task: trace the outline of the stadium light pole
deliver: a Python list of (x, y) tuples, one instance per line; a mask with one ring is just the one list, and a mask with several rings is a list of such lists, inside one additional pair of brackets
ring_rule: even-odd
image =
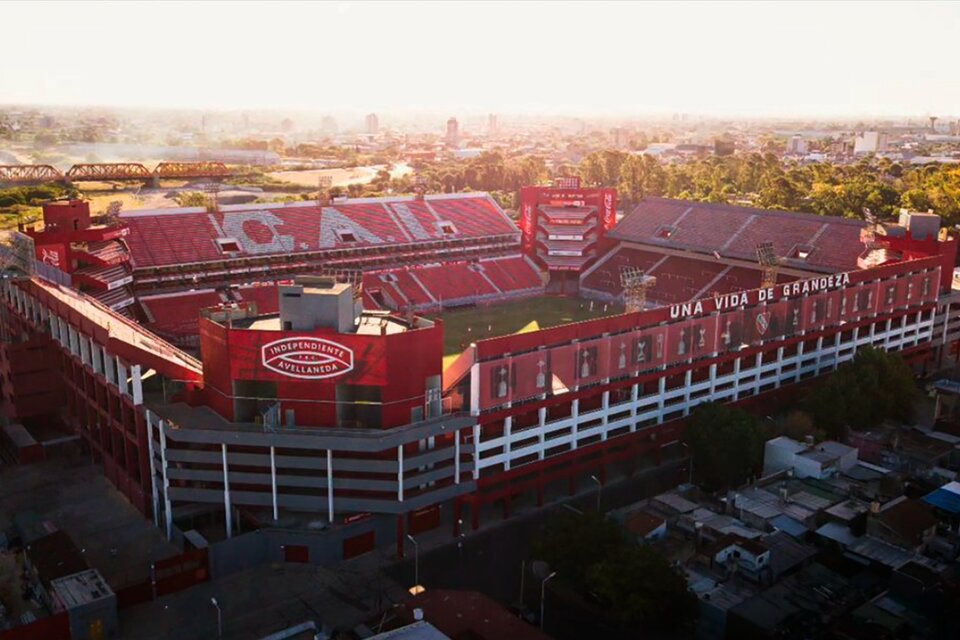
[(602, 490), (603, 486), (601, 482), (594, 474), (589, 477), (598, 485), (597, 496), (596, 510), (599, 514), (601, 510), (601, 500)]
[(211, 604), (216, 608), (217, 614), (217, 619), (218, 631), (217, 638), (220, 639), (223, 637), (222, 630), (222, 611), (216, 597), (211, 597)]
[(541, 591), (540, 614), (540, 626), (541, 630), (544, 630), (545, 600), (545, 587), (546, 583), (557, 575), (556, 570), (543, 579), (541, 583)]
[(407, 537), (411, 542), (414, 546), (415, 556), (415, 586), (420, 586), (419, 575), (419, 545), (415, 538), (411, 534), (407, 534)]

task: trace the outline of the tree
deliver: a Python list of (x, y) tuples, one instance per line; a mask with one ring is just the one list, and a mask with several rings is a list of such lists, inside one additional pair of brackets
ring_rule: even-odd
[(181, 207), (208, 207), (210, 200), (206, 193), (198, 192), (179, 192), (174, 198)]
[(685, 576), (672, 567), (665, 557), (647, 545), (621, 545), (610, 551), (606, 558), (588, 569), (587, 576), (591, 590), (612, 613), (617, 620), (628, 627), (645, 629), (648, 633), (652, 631), (672, 631), (690, 627), (695, 619), (698, 606), (696, 596), (689, 591)]
[(577, 590), (585, 590), (587, 586), (587, 570), (593, 565), (602, 561), (609, 551), (624, 542), (623, 536), (617, 524), (594, 512), (588, 512), (581, 515), (565, 513), (551, 521), (535, 549), (538, 558), (547, 562), (551, 568), (563, 576), (565, 581)]
[(650, 546), (637, 544), (623, 535), (619, 525), (599, 514), (590, 512), (582, 514), (565, 513), (549, 522), (542, 537), (535, 546), (535, 551), (557, 574), (557, 578), (583, 597), (597, 603), (605, 613), (604, 619), (623, 630), (635, 630), (639, 625), (650, 631), (675, 631), (690, 627), (697, 615), (697, 600), (688, 590), (685, 576), (672, 566), (664, 556)]
[(919, 396), (912, 371), (899, 354), (867, 347), (858, 351), (853, 360), (840, 366), (836, 372), (816, 385), (804, 400), (803, 405), (813, 418), (815, 426), (823, 430), (832, 438), (842, 438), (846, 426), (858, 430), (871, 428), (887, 420), (906, 422), (912, 419), (915, 403)]
[(765, 434), (755, 418), (742, 410), (713, 402), (699, 405), (693, 412), (684, 437), (690, 448), (694, 466), (695, 481), (710, 492), (742, 484), (758, 469), (762, 462)]

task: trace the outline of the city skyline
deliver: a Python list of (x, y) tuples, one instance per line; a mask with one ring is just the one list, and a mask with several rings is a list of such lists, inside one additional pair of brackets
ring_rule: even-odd
[[(960, 5), (925, 3), (842, 4), (810, 3), (639, 4), (361, 3), (325, 3), (155, 4), (146, 30), (143, 4), (3, 4), (0, 17), (19, 26), (8, 35), (9, 50), (21, 52), (14, 63), (0, 64), (0, 103), (174, 109), (255, 109), (405, 114), (442, 111), (463, 115), (487, 113), (588, 117), (659, 116), (675, 113), (737, 118), (816, 118), (905, 117), (954, 113), (960, 101), (960, 86), (949, 78), (950, 30), (960, 16)], [(897, 33), (913, 34), (910, 41), (896, 41)]]

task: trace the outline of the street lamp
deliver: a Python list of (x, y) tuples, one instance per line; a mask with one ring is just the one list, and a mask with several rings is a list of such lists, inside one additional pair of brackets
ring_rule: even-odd
[(216, 597), (211, 597), (211, 604), (216, 608), (217, 612), (217, 618), (218, 632), (217, 639), (222, 638), (222, 612), (219, 604)]
[(414, 546), (415, 554), (415, 587), (418, 587), (420, 585), (419, 576), (419, 545), (415, 538), (411, 534), (407, 534), (407, 537), (411, 542)]
[(589, 477), (596, 483), (598, 487), (597, 496), (597, 502), (596, 509), (599, 514), (601, 510), (601, 500), (602, 488), (603, 486), (601, 482), (594, 474)]
[(557, 575), (556, 570), (544, 578), (541, 583), (541, 591), (540, 614), (540, 627), (542, 631), (544, 629), (545, 597), (545, 586), (548, 581)]

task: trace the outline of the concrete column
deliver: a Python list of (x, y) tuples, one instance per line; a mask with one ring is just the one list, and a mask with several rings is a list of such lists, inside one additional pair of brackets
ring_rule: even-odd
[(161, 462), (162, 478), (164, 490), (165, 510), (165, 521), (166, 535), (168, 540), (172, 540), (172, 504), (170, 499), (169, 490), (170, 485), (167, 468), (166, 451), (167, 444), (166, 441), (166, 421), (161, 420), (159, 424), (161, 455)]
[(327, 486), (328, 508), (328, 521), (332, 524), (334, 520), (334, 503), (333, 480), (332, 459), (333, 461), (332, 450), (327, 449)]
[(224, 442), (221, 446), (222, 450), (223, 477), (224, 491), (225, 522), (226, 538), (232, 538), (232, 508), (230, 494), (228, 473), (227, 446)]
[(121, 394), (125, 395), (129, 395), (127, 385), (127, 368), (118, 356), (116, 357), (117, 375), (117, 386)]
[(397, 448), (397, 463), (398, 467), (397, 476), (398, 487), (397, 492), (397, 498), (398, 502), (403, 502), (404, 498), (403, 485), (404, 481), (403, 466), (403, 445), (399, 445)]
[(461, 435), (459, 431), (455, 433), (454, 444), (454, 480), (455, 484), (460, 484), (460, 443)]
[(69, 345), (69, 349), (71, 354), (79, 358), (80, 353), (79, 344), (79, 337), (77, 331), (73, 327), (68, 325)]
[(274, 522), (278, 520), (278, 500), (277, 477), (277, 473), (275, 451), (275, 447), (271, 445), (270, 450), (271, 474), (272, 502)]
[(637, 427), (637, 420), (639, 396), (639, 384), (634, 384), (631, 388), (630, 404), (631, 402), (630, 411), (630, 415), (631, 421), (629, 430), (631, 433), (636, 431)]
[(753, 394), (755, 395), (759, 394), (761, 374), (761, 369), (763, 362), (763, 352), (761, 351), (756, 354), (755, 359), (754, 391)]
[(104, 376), (109, 384), (110, 383), (117, 387), (116, 364), (116, 359), (104, 349), (103, 352), (103, 362)]
[(148, 466), (151, 483), (152, 509), (152, 519), (156, 525), (158, 521), (159, 505), (159, 499), (156, 474), (155, 465), (155, 457), (153, 441), (153, 415), (151, 411), (145, 410), (145, 419), (147, 428)]
[(797, 367), (795, 377), (795, 381), (799, 382), (801, 378), (801, 370), (803, 367), (804, 344), (803, 340), (797, 344)]
[(662, 424), (664, 420), (664, 396), (666, 389), (666, 378), (661, 376), (658, 380), (658, 396), (657, 407), (658, 409), (657, 424)]
[(780, 388), (781, 384), (782, 366), (783, 357), (784, 351), (784, 347), (779, 347), (777, 351), (777, 358), (776, 375), (775, 388)]
[(692, 370), (688, 370), (685, 372), (684, 385), (685, 385), (684, 392), (684, 401), (683, 416), (688, 416), (690, 412), (690, 387), (692, 383)]
[(92, 343), (92, 366), (96, 374), (104, 375), (104, 349), (99, 345)]
[(81, 362), (85, 365), (92, 367), (91, 354), (91, 348), (90, 341), (84, 334), (78, 334), (78, 339)]
[(539, 419), (538, 436), (539, 443), (538, 452), (538, 459), (542, 461), (545, 457), (545, 433), (544, 433), (546, 422), (546, 407), (542, 407), (538, 409), (538, 421)]
[[(943, 326), (943, 332), (941, 342), (944, 346), (948, 343), (947, 336), (949, 330), (950, 308), (950, 303), (948, 302), (945, 308)], [(936, 315), (934, 310), (934, 315), (933, 317), (935, 322)]]
[[(475, 416), (479, 415), (480, 407), (480, 364), (476, 362), (471, 366), (470, 381), (471, 389), (470, 411), (471, 415)], [(471, 344), (470, 348), (475, 350), (475, 344)]]
[(578, 445), (579, 409), (579, 399), (574, 399), (571, 404), (571, 417), (572, 423), (571, 428), (572, 438), (570, 448), (573, 450), (577, 449)]
[(741, 358), (737, 357), (734, 361), (733, 378), (733, 395), (732, 400), (735, 401), (739, 399), (740, 378)]
[(473, 460), (474, 464), (473, 473), (473, 479), (476, 480), (479, 478), (480, 466), (480, 452), (479, 448), (481, 432), (479, 423), (473, 424), (473, 445), (474, 449), (473, 454)]
[(504, 470), (510, 470), (511, 466), (511, 457), (512, 445), (511, 441), (512, 437), (512, 416), (507, 416), (504, 420)]
[(717, 365), (714, 363), (709, 366), (709, 396), (712, 401), (716, 391), (716, 379)]
[(131, 365), (130, 371), (132, 382), (132, 396), (134, 405), (140, 406), (143, 402), (143, 396), (141, 374), (141, 367), (139, 364)]
[(602, 394), (602, 413), (601, 422), (602, 426), (601, 433), (601, 441), (606, 441), (608, 436), (607, 429), (609, 421), (609, 417), (608, 414), (610, 405), (609, 400), (609, 391), (604, 391)]

